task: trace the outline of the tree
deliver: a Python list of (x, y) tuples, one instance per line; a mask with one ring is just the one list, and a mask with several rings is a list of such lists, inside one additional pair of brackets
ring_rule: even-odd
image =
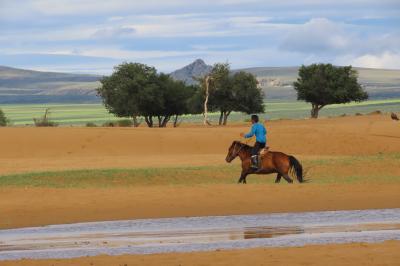
[(236, 106), (235, 111), (243, 112), (247, 114), (256, 113), (264, 113), (264, 107), (263, 103), (264, 97), (262, 91), (258, 88), (258, 84), (257, 80), (253, 74), (241, 71), (234, 74), (233, 79), (233, 91), (235, 98), (236, 102)]
[(150, 86), (140, 92), (139, 99), (140, 100), (139, 107), (140, 112), (145, 118), (147, 124), (151, 127), (153, 126), (153, 118), (157, 118), (159, 127), (166, 127), (167, 123), (173, 118), (176, 125), (178, 116), (189, 113), (189, 99), (195, 94), (194, 87), (185, 85), (182, 81), (173, 80), (169, 75), (163, 74), (157, 75), (157, 80), (152, 87)]
[(327, 105), (334, 104), (348, 103), (352, 101), (356, 101), (359, 102), (368, 99), (368, 95), (357, 81), (357, 71), (350, 66), (341, 67), (337, 67), (330, 64), (313, 64), (309, 66), (302, 66), (299, 70), (299, 76), (296, 82), (294, 82), (294, 88), (297, 92), (297, 100), (303, 100), (312, 104), (311, 117), (313, 118), (317, 118), (320, 110)]
[(173, 80), (169, 75), (163, 74), (158, 74), (155, 68), (136, 63), (125, 63), (116, 67), (112, 75), (101, 80), (102, 86), (97, 90), (99, 95), (101, 96), (106, 107), (110, 112), (120, 117), (133, 117), (135, 127), (139, 125), (138, 116), (144, 117), (146, 124), (150, 127), (154, 127), (154, 120), (157, 119), (159, 127), (165, 127), (173, 116), (176, 124), (179, 116), (189, 112), (189, 100), (195, 93), (194, 87), (190, 86), (186, 86), (183, 82)]
[(3, 127), (8, 125), (9, 123), (9, 121), (2, 110), (0, 108), (0, 127)]
[(178, 81), (174, 80), (168, 75), (163, 75), (163, 78), (160, 79), (161, 83), (160, 86), (162, 91), (164, 95), (164, 108), (163, 112), (164, 116), (164, 123), (169, 122), (173, 117), (174, 127), (178, 126), (177, 125), (179, 116), (186, 114), (192, 113), (199, 113), (197, 110), (197, 112), (193, 109), (191, 109), (192, 100), (198, 88), (195, 86), (186, 86), (183, 81)]
[[(217, 90), (222, 92), (223, 88), (227, 88), (227, 83), (229, 80), (229, 76), (230, 68), (228, 63), (216, 63), (209, 74), (199, 79), (198, 80), (204, 89), (204, 104), (203, 102), (204, 110), (203, 112), (204, 116), (204, 124), (209, 125), (208, 117), (209, 105), (210, 104), (212, 109), (213, 106), (209, 103), (212, 92), (214, 92), (213, 99), (217, 95), (215, 94)], [(219, 123), (221, 126), (222, 113), (220, 117)]]
[(139, 93), (143, 94), (142, 90), (151, 90), (152, 87), (156, 78), (157, 72), (155, 68), (137, 63), (123, 63), (123, 64), (116, 66), (112, 75), (108, 77), (103, 77), (100, 81), (102, 85), (97, 91), (98, 95), (102, 98), (105, 106), (109, 112), (114, 114), (119, 117), (132, 117), (134, 122), (134, 127), (139, 125), (138, 117), (140, 116), (139, 104)]
[(242, 72), (238, 72), (232, 75), (230, 71), (229, 64), (215, 64), (209, 76), (210, 78), (209, 104), (212, 111), (219, 111), (220, 115), (219, 120), (219, 125), (226, 125), (229, 115), (234, 111), (248, 113), (257, 113), (264, 112), (263, 97), (261, 90), (257, 86), (257, 81), (253, 74)]

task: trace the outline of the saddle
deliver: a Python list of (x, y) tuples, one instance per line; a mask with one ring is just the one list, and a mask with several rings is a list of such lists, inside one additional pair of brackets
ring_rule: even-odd
[(269, 147), (267, 145), (266, 147), (260, 150), (259, 153), (260, 157), (262, 157), (266, 155), (269, 151)]
[(269, 151), (269, 147), (268, 146), (260, 150), (258, 155), (252, 156), (251, 161), (252, 163), (251, 168), (256, 169), (257, 169), (261, 168), (261, 164), (263, 157), (267, 155)]

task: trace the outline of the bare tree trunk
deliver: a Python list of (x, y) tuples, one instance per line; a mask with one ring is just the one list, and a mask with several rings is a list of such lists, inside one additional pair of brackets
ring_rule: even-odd
[(145, 120), (148, 126), (149, 127), (153, 127), (153, 121), (152, 116), (145, 116)]
[(230, 116), (231, 111), (227, 111), (229, 112), (224, 112), (223, 123), (224, 126), (227, 125), (227, 121), (229, 114)]
[(204, 122), (203, 120), (204, 125), (210, 125), (210, 122), (208, 120), (208, 109), (209, 91), (209, 86), (210, 76), (206, 76), (205, 81), (206, 89), (205, 93), (204, 110)]

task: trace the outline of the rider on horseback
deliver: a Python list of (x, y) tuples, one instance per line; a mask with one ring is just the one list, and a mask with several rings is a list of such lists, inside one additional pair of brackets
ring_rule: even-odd
[(252, 168), (258, 169), (258, 159), (259, 151), (266, 147), (266, 137), (267, 131), (263, 124), (259, 123), (259, 118), (257, 115), (253, 115), (252, 114), (251, 119), (252, 125), (251, 130), (248, 134), (241, 133), (240, 136), (246, 138), (250, 138), (254, 136), (255, 134), (256, 138), (256, 142), (252, 150), (251, 163), (252, 161)]

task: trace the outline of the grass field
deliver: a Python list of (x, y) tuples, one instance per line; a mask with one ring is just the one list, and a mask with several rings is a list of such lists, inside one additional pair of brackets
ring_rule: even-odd
[[(97, 104), (20, 104), (4, 105), (0, 106), (14, 125), (33, 125), (33, 119), (42, 116), (46, 108), (50, 108), (51, 118), (61, 125), (83, 125), (90, 122), (100, 125), (107, 121), (120, 119), (107, 112), (101, 103)], [(337, 105), (331, 105), (324, 108), (320, 114), (321, 117), (334, 116), (339, 116), (344, 114), (351, 115), (358, 113), (365, 114), (378, 110), (385, 112), (400, 112), (400, 99), (389, 99), (387, 100), (373, 100), (360, 103), (353, 103)], [(310, 107), (309, 103), (290, 101), (267, 101), (265, 104), (266, 108), (266, 112), (263, 116), (268, 120), (285, 119), (299, 119), (309, 117)], [(198, 123), (202, 123), (202, 115), (187, 115), (182, 118), (183, 122)], [(229, 121), (238, 122), (242, 122), (249, 116), (241, 113), (232, 113)], [(217, 121), (219, 115), (215, 113), (210, 116), (211, 121)]]
[[(232, 165), (225, 164), (214, 166), (185, 167), (144, 168), (124, 169), (93, 169), (62, 171), (36, 172), (0, 176), (0, 187), (37, 187), (60, 188), (98, 188), (135, 186), (192, 185), (227, 184), (235, 184), (240, 172), (240, 168), (238, 164)], [(364, 156), (338, 156), (322, 159), (306, 159), (302, 160), (308, 183), (317, 184), (338, 184), (361, 183), (365, 182), (381, 184), (386, 183), (400, 183), (400, 176), (393, 171), (400, 160), (400, 153), (383, 154)], [(250, 175), (247, 180), (252, 184), (272, 184), (276, 175)], [(367, 171), (359, 171), (352, 173), (351, 169), (360, 169), (366, 164), (374, 166)], [(380, 171), (381, 167), (386, 167), (387, 171), (383, 175)]]

